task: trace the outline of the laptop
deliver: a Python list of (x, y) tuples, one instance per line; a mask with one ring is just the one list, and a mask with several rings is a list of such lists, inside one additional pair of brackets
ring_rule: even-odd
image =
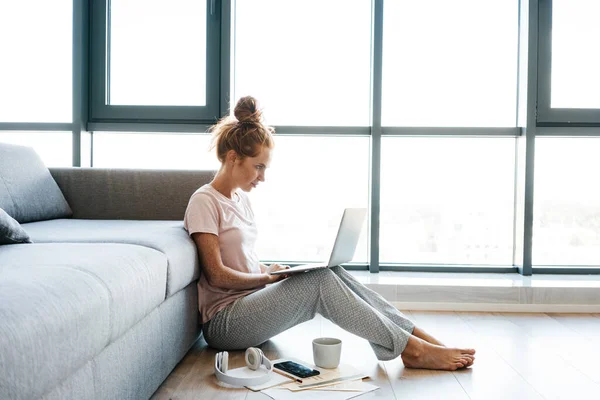
[(317, 269), (329, 268), (351, 261), (354, 255), (361, 231), (364, 220), (367, 212), (366, 208), (345, 208), (328, 263), (305, 264), (296, 266), (289, 269), (271, 272), (270, 275), (289, 275), (306, 272)]

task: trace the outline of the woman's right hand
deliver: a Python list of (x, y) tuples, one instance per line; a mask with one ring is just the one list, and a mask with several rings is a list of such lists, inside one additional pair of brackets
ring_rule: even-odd
[(271, 264), (267, 269), (267, 273), (269, 274), (270, 282), (271, 283), (273, 283), (286, 278), (288, 277), (288, 275), (282, 274), (274, 275), (270, 275), (271, 271), (272, 272), (283, 270), (290, 269), (290, 265), (285, 265), (274, 263), (276, 264)]

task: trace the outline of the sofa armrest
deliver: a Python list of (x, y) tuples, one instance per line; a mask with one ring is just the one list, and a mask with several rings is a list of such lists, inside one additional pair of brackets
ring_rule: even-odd
[(121, 219), (144, 220), (182, 220), (190, 197), (197, 188), (211, 181), (216, 171), (186, 170), (155, 170), (88, 168), (70, 167), (72, 168), (50, 168), (50, 172), (63, 193), (73, 212), (73, 218), (82, 219)]

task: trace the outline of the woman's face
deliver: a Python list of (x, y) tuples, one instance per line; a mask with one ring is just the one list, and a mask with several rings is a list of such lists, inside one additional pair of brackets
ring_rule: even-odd
[(240, 187), (243, 191), (248, 192), (257, 187), (259, 183), (265, 181), (265, 170), (270, 166), (271, 150), (266, 147), (262, 147), (258, 155), (254, 157), (247, 157), (243, 159), (236, 158), (233, 171), (233, 176), (237, 187)]

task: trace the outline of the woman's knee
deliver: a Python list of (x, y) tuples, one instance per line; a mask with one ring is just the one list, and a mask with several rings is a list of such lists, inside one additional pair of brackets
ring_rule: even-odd
[(280, 283), (284, 287), (289, 285), (292, 291), (302, 297), (303, 299), (314, 298), (320, 293), (323, 286), (328, 286), (337, 278), (333, 272), (329, 269), (319, 269), (291, 276)]
[(337, 266), (331, 267), (330, 270), (337, 274), (345, 273), (346, 271), (342, 266), (338, 265)]
[(319, 269), (314, 271), (310, 271), (304, 274), (308, 280), (312, 281), (317, 284), (328, 281), (335, 278), (335, 273), (329, 268)]
[(321, 280), (328, 279), (335, 274), (328, 268), (322, 268), (324, 269), (319, 269), (305, 272), (297, 275), (293, 275), (285, 280), (284, 282), (296, 283), (303, 282), (311, 282), (311, 283), (320, 281)]

